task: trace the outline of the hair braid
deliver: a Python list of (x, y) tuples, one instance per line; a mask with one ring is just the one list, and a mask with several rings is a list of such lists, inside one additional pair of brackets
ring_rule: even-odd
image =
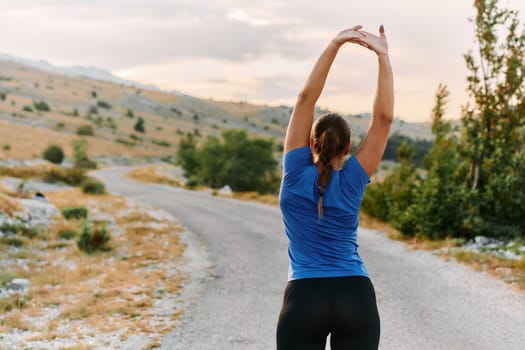
[(345, 120), (337, 114), (327, 114), (320, 117), (315, 123), (313, 131), (314, 151), (318, 157), (319, 172), (317, 184), (320, 192), (320, 196), (318, 202), (318, 215), (320, 221), (323, 213), (323, 199), (325, 191), (331, 179), (333, 167), (331, 162), (333, 158), (343, 153), (345, 146), (350, 140), (350, 130)]

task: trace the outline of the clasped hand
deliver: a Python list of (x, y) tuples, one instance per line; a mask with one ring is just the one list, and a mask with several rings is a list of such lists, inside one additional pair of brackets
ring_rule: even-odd
[(357, 25), (353, 27), (342, 31), (333, 39), (333, 43), (340, 46), (347, 42), (355, 43), (367, 48), (373, 51), (378, 55), (384, 55), (388, 54), (388, 45), (383, 24), (379, 28), (379, 35), (374, 34), (360, 29), (364, 28), (360, 25)]

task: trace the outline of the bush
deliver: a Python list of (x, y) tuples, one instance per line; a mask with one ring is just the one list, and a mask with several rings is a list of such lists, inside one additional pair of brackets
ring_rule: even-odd
[(17, 236), (4, 236), (0, 238), (0, 243), (10, 246), (16, 247), (20, 247), (23, 246), (23, 240)]
[(106, 192), (104, 183), (103, 183), (96, 179), (91, 177), (88, 177), (82, 181), (81, 185), (83, 192), (84, 193), (99, 194), (103, 194)]
[(57, 145), (51, 145), (46, 148), (46, 149), (43, 154), (43, 158), (55, 164), (61, 164), (64, 158), (64, 153), (61, 147)]
[(30, 106), (26, 105), (24, 106), (23, 106), (22, 110), (28, 112), (33, 112), (33, 110)]
[(132, 110), (131, 109), (127, 109), (126, 116), (126, 117), (130, 118), (134, 118), (134, 115)]
[(84, 207), (71, 207), (67, 208), (63, 208), (62, 211), (62, 215), (63, 215), (65, 219), (86, 219), (88, 215), (88, 209)]
[(94, 114), (98, 114), (98, 110), (96, 106), (90, 106), (88, 109), (87, 114), (89, 115)]
[(69, 240), (70, 240), (76, 237), (79, 234), (74, 230), (70, 229), (66, 229), (58, 232), (58, 236), (60, 239)]
[(78, 135), (83, 135), (92, 136), (94, 135), (94, 131), (92, 125), (87, 124), (85, 125), (78, 126), (76, 131)]
[(42, 177), (43, 181), (50, 183), (65, 183), (74, 186), (78, 186), (82, 181), (85, 177), (84, 170), (79, 168), (52, 168), (44, 173), (41, 177)]
[(82, 232), (77, 242), (77, 245), (80, 250), (88, 254), (91, 254), (97, 251), (104, 251), (109, 250), (107, 244), (111, 238), (110, 234), (105, 226), (101, 228), (94, 228), (90, 225), (85, 222), (82, 228)]
[(76, 168), (87, 169), (96, 169), (97, 165), (94, 161), (90, 160), (87, 155), (87, 141), (84, 139), (80, 139), (78, 140), (74, 140), (73, 143), (74, 152), (73, 153), (74, 165)]
[(47, 112), (51, 110), (48, 104), (44, 101), (33, 101), (33, 104), (36, 110), (40, 111), (44, 111)]
[(105, 109), (111, 109), (112, 106), (108, 103), (104, 101), (100, 100), (97, 102), (97, 106)]
[(140, 116), (134, 126), (134, 129), (135, 131), (145, 133), (144, 123), (144, 119), (141, 117)]

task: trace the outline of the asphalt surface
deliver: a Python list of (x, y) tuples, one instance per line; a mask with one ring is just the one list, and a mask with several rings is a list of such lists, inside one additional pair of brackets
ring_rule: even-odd
[[(204, 192), (189, 191), (162, 185), (143, 184), (124, 178), (125, 169), (104, 169), (95, 174), (105, 182), (108, 190), (167, 211), (186, 227), (185, 238), (188, 243), (188, 267), (193, 272), (183, 295), (186, 301), (186, 310), (178, 328), (163, 339), (162, 349), (244, 349), (275, 349), (275, 329), (287, 275), (287, 247), (279, 209), (265, 205), (216, 197)], [(380, 349), (407, 350), (469, 349), (484, 350), (525, 350), (525, 296), (514, 291), (501, 282), (454, 262), (447, 262), (429, 252), (407, 250), (402, 243), (390, 241), (377, 231), (359, 229), (360, 251), (375, 286), (381, 320), (381, 338)]]

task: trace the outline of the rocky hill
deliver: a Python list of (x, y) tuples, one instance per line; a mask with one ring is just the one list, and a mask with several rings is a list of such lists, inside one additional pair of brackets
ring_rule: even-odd
[[(175, 154), (180, 138), (190, 132), (201, 139), (208, 135), (219, 135), (223, 129), (236, 128), (246, 129), (253, 135), (275, 138), (278, 142), (282, 139), (292, 106), (278, 106), (256, 105), (243, 102), (230, 102), (201, 99), (175, 92), (168, 92), (122, 80), (98, 69), (81, 67), (57, 68), (45, 62), (24, 61), (3, 55), (0, 59), (0, 159), (29, 159), (40, 158), (44, 149), (51, 143), (60, 145), (69, 157), (72, 153), (72, 140), (79, 138), (79, 128), (90, 124), (94, 134), (81, 136), (88, 139), (90, 156), (105, 156), (126, 155), (132, 157), (161, 157)], [(431, 139), (429, 125), (409, 123), (396, 119), (392, 131), (416, 138)], [(353, 130), (353, 134), (358, 136), (365, 133), (369, 122), (370, 114), (346, 116)], [(144, 132), (137, 131), (136, 125), (141, 117), (143, 121)], [(327, 111), (318, 109), (318, 115)]]

